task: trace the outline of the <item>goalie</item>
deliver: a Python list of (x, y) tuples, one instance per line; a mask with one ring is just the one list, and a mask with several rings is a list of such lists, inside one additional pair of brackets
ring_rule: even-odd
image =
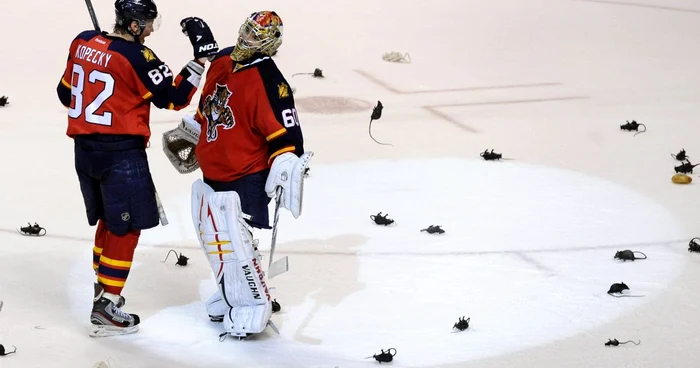
[(268, 208), (271, 198), (281, 194), (280, 205), (291, 211), (295, 219), (301, 215), (304, 172), (313, 152), (304, 153), (302, 132), (289, 85), (270, 56), (278, 49), (282, 42), (283, 23), (280, 17), (273, 11), (260, 11), (249, 16), (241, 27), (236, 46), (221, 50), (210, 65), (195, 118), (185, 117), (177, 128), (163, 134), (164, 151), (179, 173), (188, 173), (200, 168), (204, 177), (192, 185), (192, 217), (200, 243), (210, 262), (219, 290), (207, 302), (207, 310), (212, 321), (223, 321), (226, 332), (233, 336), (241, 337), (262, 332), (268, 323), (271, 313), (271, 300), (261, 266), (261, 256), (252, 233), (253, 228), (270, 229)]

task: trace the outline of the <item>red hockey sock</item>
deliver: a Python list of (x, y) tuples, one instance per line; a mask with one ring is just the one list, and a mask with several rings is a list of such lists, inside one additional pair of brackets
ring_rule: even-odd
[(105, 223), (100, 219), (98, 222), (94, 240), (93, 255), (93, 268), (96, 273), (99, 265), (100, 257), (102, 253), (104, 245), (104, 242), (107, 230)]
[(130, 270), (135, 250), (140, 235), (140, 231), (134, 231), (122, 236), (117, 236), (106, 229), (102, 251), (99, 260), (98, 275), (98, 281), (103, 287), (105, 292), (118, 295), (120, 294), (124, 286)]

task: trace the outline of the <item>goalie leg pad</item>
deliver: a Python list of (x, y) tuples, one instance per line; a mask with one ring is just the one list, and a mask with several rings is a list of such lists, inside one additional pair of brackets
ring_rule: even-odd
[(223, 322), (224, 316), (230, 308), (223, 298), (220, 290), (217, 290), (207, 301), (205, 305), (209, 316), (212, 322)]
[(247, 216), (241, 212), (240, 198), (235, 191), (216, 192), (201, 180), (197, 180), (192, 186), (192, 212), (195, 229), (201, 245), (210, 263), (223, 300), (229, 308), (224, 318), (224, 326), (227, 332), (235, 336), (244, 336), (248, 334), (263, 332), (271, 316), (271, 300), (254, 241), (245, 220)]
[[(223, 322), (225, 314), (229, 311), (230, 307), (225, 301), (219, 288), (205, 303), (207, 311), (211, 321), (216, 322)], [(258, 265), (262, 263), (262, 256), (259, 251), (257, 246), (259, 241), (253, 240), (254, 251), (254, 255), (258, 261)], [(273, 277), (272, 275), (269, 277)]]

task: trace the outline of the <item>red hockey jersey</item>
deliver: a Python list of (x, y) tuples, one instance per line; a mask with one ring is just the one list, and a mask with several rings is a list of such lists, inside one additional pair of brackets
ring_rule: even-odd
[(222, 50), (212, 62), (203, 88), (198, 110), (195, 119), (201, 124), (201, 134), (195, 152), (204, 177), (216, 181), (229, 182), (250, 174), (269, 168), (273, 159), (282, 153), (292, 152), (298, 155), (304, 154), (303, 137), (291, 89), (272, 59), (268, 56), (258, 55), (242, 64), (234, 62), (230, 56), (233, 49), (230, 47)]
[(148, 48), (141, 44), (95, 31), (85, 31), (76, 37), (71, 44), (66, 67), (57, 89), (58, 97), (68, 109), (68, 122), (67, 135), (71, 137), (84, 134), (139, 135), (150, 138), (149, 120), (151, 102), (159, 108), (179, 110), (189, 105), (197, 87), (188, 81), (190, 73), (185, 67), (175, 78), (169, 67), (165, 64)]

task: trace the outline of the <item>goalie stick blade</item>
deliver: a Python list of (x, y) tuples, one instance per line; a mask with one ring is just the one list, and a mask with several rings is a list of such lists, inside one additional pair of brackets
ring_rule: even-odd
[(160, 222), (162, 226), (166, 226), (169, 223), (163, 207), (159, 196), (157, 192), (156, 193), (156, 198), (157, 206), (159, 214)]
[(280, 335), (279, 329), (277, 327), (270, 319), (268, 322), (268, 326), (276, 333), (279, 335)]
[(271, 279), (279, 275), (288, 271), (289, 270), (288, 257), (284, 256), (271, 264), (268, 269), (268, 279)]

